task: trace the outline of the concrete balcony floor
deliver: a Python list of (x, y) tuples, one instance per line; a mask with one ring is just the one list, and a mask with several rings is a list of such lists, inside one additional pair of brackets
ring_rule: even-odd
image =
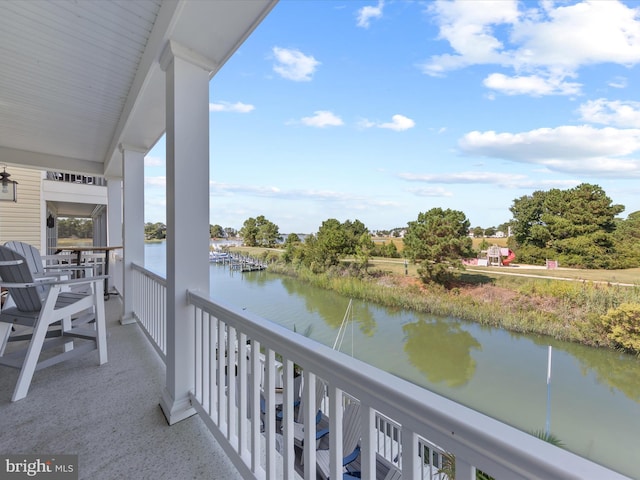
[(119, 297), (113, 297), (105, 303), (108, 329), (108, 364), (98, 366), (98, 355), (95, 351), (36, 372), (27, 397), (14, 403), (10, 401), (18, 376), (18, 370), (0, 365), (0, 454), (78, 454), (79, 479), (106, 480), (126, 478), (137, 479), (240, 479), (240, 475), (198, 416), (194, 416), (173, 426), (169, 427), (158, 404), (164, 384), (165, 367), (137, 324), (121, 325), (119, 319), (122, 305)]

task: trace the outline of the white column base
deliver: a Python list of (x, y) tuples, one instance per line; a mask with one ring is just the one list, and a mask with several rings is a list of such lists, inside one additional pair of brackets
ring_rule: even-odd
[(191, 406), (191, 401), (187, 398), (176, 400), (172, 398), (170, 393), (165, 389), (163, 392), (160, 402), (160, 406), (169, 425), (174, 425), (174, 424), (192, 416), (198, 412)]

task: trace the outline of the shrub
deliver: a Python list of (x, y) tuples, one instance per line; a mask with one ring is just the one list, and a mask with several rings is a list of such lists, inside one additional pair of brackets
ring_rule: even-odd
[(630, 303), (623, 303), (618, 308), (609, 310), (608, 313), (601, 318), (603, 326), (606, 332), (607, 338), (620, 348), (632, 353), (640, 354), (640, 304)]

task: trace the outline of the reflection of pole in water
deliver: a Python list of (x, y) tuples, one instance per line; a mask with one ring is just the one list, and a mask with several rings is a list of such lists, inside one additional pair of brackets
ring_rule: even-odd
[(353, 356), (353, 322), (352, 299), (350, 299), (349, 303), (342, 322), (340, 326), (335, 340), (332, 349), (340, 351), (348, 323), (351, 322), (351, 335), (352, 349), (351, 356)]
[(546, 417), (545, 432), (548, 437), (550, 430), (550, 424), (551, 402), (551, 372), (552, 350), (552, 346), (548, 346), (548, 357), (547, 380), (547, 406)]

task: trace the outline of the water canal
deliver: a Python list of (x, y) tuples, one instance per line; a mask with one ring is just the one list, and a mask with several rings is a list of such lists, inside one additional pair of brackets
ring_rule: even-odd
[[(640, 478), (640, 467), (637, 460), (640, 449), (640, 360), (631, 356), (554, 340), (547, 337), (517, 334), (460, 320), (380, 307), (353, 300), (353, 324), (347, 328), (342, 351), (421, 386), (525, 431), (544, 430), (547, 416), (547, 357), (549, 345), (553, 346), (550, 415), (550, 430), (572, 451), (634, 478)], [(350, 299), (332, 292), (305, 285), (293, 279), (265, 272), (239, 273), (211, 263), (211, 298), (234, 304), (298, 332), (310, 329), (310, 338), (332, 347)], [(164, 243), (146, 245), (145, 260), (147, 268), (164, 275)]]

